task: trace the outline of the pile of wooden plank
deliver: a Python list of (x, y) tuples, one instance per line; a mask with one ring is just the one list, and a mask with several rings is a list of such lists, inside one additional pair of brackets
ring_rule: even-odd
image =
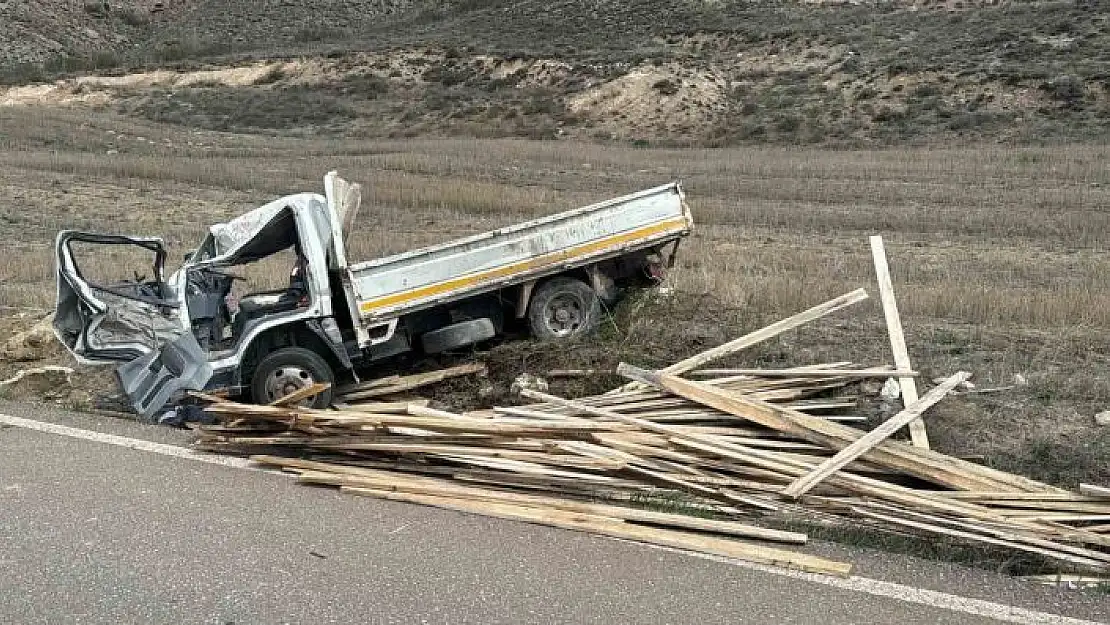
[[(381, 398), (443, 376), (435, 373), (363, 384), (343, 392), (335, 410), (312, 410), (293, 405), (303, 394), (260, 407), (215, 400), (207, 408), (221, 423), (199, 428), (201, 448), (252, 456), (257, 462), (297, 473), (304, 483), (337, 486), (350, 493), (536, 523), (824, 573), (847, 575), (849, 565), (773, 546), (764, 542), (805, 543), (805, 535), (752, 525), (751, 518), (764, 514), (802, 515), (984, 544), (1036, 554), (1056, 564), (1058, 571), (1099, 574), (1110, 570), (1110, 490), (1089, 485), (1077, 493), (930, 450), (922, 414), (967, 380), (970, 374), (958, 371), (919, 397), (889, 284), (881, 243), (873, 240), (880, 290), (896, 366), (862, 368), (843, 361), (777, 370), (706, 368), (711, 362), (868, 298), (862, 288), (655, 372), (622, 363), (617, 370), (629, 383), (602, 395), (568, 399), (528, 389), (520, 393), (536, 403), (461, 413), (435, 408), (423, 401), (350, 403)], [(905, 406), (875, 429), (866, 432), (849, 424), (867, 419), (860, 409), (861, 380), (897, 380)], [(891, 438), (901, 428), (909, 428), (909, 441)], [(477, 365), (450, 372), (459, 375), (480, 371)]]
[[(529, 390), (521, 392), (538, 403), (459, 414), (429, 407), (425, 402), (377, 402), (328, 411), (284, 405), (252, 406), (218, 400), (207, 407), (222, 423), (199, 428), (202, 448), (255, 455), (257, 461), (299, 473), (301, 482), (338, 486), (352, 493), (539, 523), (827, 573), (847, 574), (847, 565), (735, 538), (804, 543), (804, 536), (739, 522), (755, 513), (779, 511), (849, 517), (913, 532), (931, 533), (1036, 553), (1084, 572), (1105, 570), (1110, 561), (1110, 497), (1097, 489), (1075, 493), (889, 438), (969, 377), (957, 372), (869, 433), (842, 423), (857, 419), (855, 389), (864, 378), (913, 378), (915, 371), (881, 367), (855, 368), (843, 362), (776, 370), (729, 370), (691, 369), (752, 342), (746, 337), (656, 372), (622, 364), (617, 371), (632, 383), (610, 393), (572, 400)], [(860, 296), (851, 294), (818, 307), (823, 315)], [(768, 337), (795, 325), (792, 321), (755, 334)]]
[[(823, 573), (847, 575), (850, 565), (751, 541), (805, 544), (806, 535), (739, 522), (754, 510), (775, 510), (780, 506), (762, 492), (745, 493), (746, 476), (717, 477), (653, 453), (637, 455), (636, 451), (667, 443), (655, 433), (617, 419), (571, 416), (554, 407), (507, 408), (461, 414), (430, 408), (420, 403), (381, 403), (343, 410), (316, 410), (278, 405), (257, 406), (217, 400), (206, 408), (221, 424), (199, 427), (201, 448), (217, 451), (251, 454), (255, 461), (295, 472), (304, 483), (333, 485), (351, 493), (537, 523)], [(715, 430), (742, 437), (744, 428), (675, 424), (667, 426), (699, 436)], [(778, 401), (798, 394), (777, 379), (768, 381), (763, 395)], [(778, 443), (772, 434), (764, 442), (771, 448), (805, 448), (803, 444)]]

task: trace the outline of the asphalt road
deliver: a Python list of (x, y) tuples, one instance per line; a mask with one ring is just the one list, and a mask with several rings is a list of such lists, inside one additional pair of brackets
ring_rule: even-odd
[[(340, 494), (333, 490), (301, 486), (283, 475), (215, 465), (0, 424), (0, 623), (220, 624), (335, 623), (824, 623), (974, 624), (999, 622), (986, 616), (907, 597), (884, 596), (861, 588), (830, 585), (810, 576), (790, 575), (573, 532)], [(867, 574), (905, 584), (1103, 623), (1110, 617), (1110, 600), (1085, 593), (1067, 593), (982, 572), (871, 552), (816, 545), (813, 550), (852, 561)], [(177, 444), (187, 441), (187, 435), (173, 430), (2, 404), (0, 413)], [(1026, 615), (1014, 622), (1063, 622)]]

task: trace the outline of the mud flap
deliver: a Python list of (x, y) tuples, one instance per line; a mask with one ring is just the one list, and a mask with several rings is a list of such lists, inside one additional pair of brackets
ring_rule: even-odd
[(123, 391), (128, 397), (135, 412), (149, 420), (177, 393), (184, 390), (202, 390), (213, 374), (205, 353), (191, 333), (185, 333), (173, 341), (167, 343), (159, 350), (125, 363), (116, 369)]

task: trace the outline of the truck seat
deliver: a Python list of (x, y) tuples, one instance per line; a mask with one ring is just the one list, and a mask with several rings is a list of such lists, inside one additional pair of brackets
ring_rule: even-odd
[(233, 322), (233, 336), (238, 337), (247, 323), (252, 320), (261, 318), (269, 315), (287, 312), (295, 310), (301, 302), (303, 295), (303, 291), (297, 290), (279, 290), (249, 294), (242, 297), (239, 301), (239, 309)]

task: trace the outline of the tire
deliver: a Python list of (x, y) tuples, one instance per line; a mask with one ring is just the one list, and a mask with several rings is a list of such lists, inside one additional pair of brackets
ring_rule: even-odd
[(425, 353), (434, 354), (470, 345), (496, 337), (496, 330), (492, 321), (487, 318), (483, 318), (456, 323), (421, 335), (422, 346)]
[(301, 404), (312, 408), (325, 408), (330, 405), (333, 397), (335, 377), (331, 366), (319, 355), (307, 349), (296, 347), (288, 347), (274, 351), (261, 361), (253, 374), (251, 384), (251, 395), (256, 404), (267, 404), (299, 388), (303, 388), (315, 383), (330, 383), (332, 387)]
[(533, 336), (540, 340), (558, 340), (579, 338), (590, 334), (596, 330), (602, 317), (601, 303), (593, 289), (583, 281), (565, 277), (551, 279), (544, 283), (533, 293), (528, 310), (528, 321)]

